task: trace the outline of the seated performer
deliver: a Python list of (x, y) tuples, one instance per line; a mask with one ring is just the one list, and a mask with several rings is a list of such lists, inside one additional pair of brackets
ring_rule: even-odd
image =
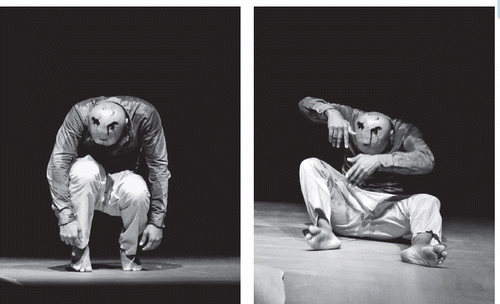
[(442, 221), (439, 211), (441, 202), (435, 197), (427, 194), (408, 195), (403, 193), (401, 179), (402, 175), (425, 174), (431, 171), (434, 165), (434, 157), (418, 129), (414, 126), (397, 119), (390, 119), (386, 115), (376, 112), (365, 112), (346, 106), (327, 102), (316, 98), (307, 97), (299, 102), (300, 111), (308, 118), (317, 123), (326, 123), (329, 131), (329, 140), (334, 147), (339, 148), (344, 141), (345, 151), (342, 174), (323, 161), (316, 158), (310, 158), (303, 161), (300, 167), (300, 184), (309, 215), (314, 224), (304, 231), (306, 241), (314, 249), (340, 249), (341, 243), (334, 232), (344, 236), (366, 237), (381, 240), (387, 240), (401, 237), (411, 239), (411, 246), (401, 252), (401, 261), (421, 265), (435, 267), (443, 263), (447, 255), (446, 247), (441, 243)]
[[(145, 250), (155, 249), (160, 243), (163, 235), (164, 221), (166, 210), (169, 173), (167, 166), (167, 156), (166, 143), (159, 114), (151, 104), (138, 98), (121, 96), (92, 98), (78, 103), (71, 108), (57, 134), (54, 148), (47, 169), (47, 175), (53, 202), (52, 207), (58, 219), (61, 240), (72, 247), (71, 267), (76, 271), (85, 272), (92, 270), (88, 245), (89, 241), (94, 210), (98, 210), (113, 216), (122, 216), (123, 228), (119, 238), (122, 269), (126, 271), (141, 271), (141, 264), (136, 256), (138, 244)], [(150, 187), (138, 173), (140, 165), (148, 168)], [(142, 237), (139, 243), (139, 237), (142, 233)]]

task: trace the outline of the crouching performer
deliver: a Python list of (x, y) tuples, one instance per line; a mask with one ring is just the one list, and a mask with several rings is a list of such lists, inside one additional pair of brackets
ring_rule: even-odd
[[(163, 235), (164, 221), (166, 211), (169, 173), (167, 157), (166, 143), (160, 117), (153, 105), (138, 98), (121, 96), (119, 97), (103, 97), (88, 99), (78, 103), (71, 108), (57, 134), (54, 148), (47, 169), (47, 175), (53, 203), (52, 208), (57, 216), (61, 240), (72, 247), (71, 266), (75, 271), (87, 272), (92, 270), (90, 259), (89, 241), (94, 210), (121, 217), (123, 226), (119, 239), (119, 244), (122, 268), (125, 271), (141, 271), (141, 265), (137, 256), (138, 244), (144, 250), (153, 250), (160, 244)], [(139, 168), (143, 168), (147, 172), (149, 185), (139, 173)]]
[(435, 197), (427, 194), (404, 195), (401, 179), (403, 175), (425, 174), (431, 171), (434, 165), (434, 157), (418, 129), (412, 125), (376, 112), (366, 112), (346, 106), (327, 102), (316, 98), (307, 97), (299, 102), (300, 111), (313, 122), (328, 124), (329, 140), (335, 148), (345, 147), (345, 152), (342, 173), (323, 161), (316, 158), (310, 158), (303, 161), (300, 167), (300, 184), (309, 215), (314, 224), (304, 231), (306, 241), (314, 250), (340, 249), (341, 243), (335, 234), (382, 240), (401, 238), (411, 239), (411, 246), (400, 253), (402, 261), (414, 264), (435, 267), (443, 263), (447, 255), (446, 247), (441, 243), (442, 231), (442, 219), (439, 211), (441, 202)]

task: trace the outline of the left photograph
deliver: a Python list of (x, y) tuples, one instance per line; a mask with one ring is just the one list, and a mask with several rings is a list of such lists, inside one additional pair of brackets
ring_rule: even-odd
[(2, 8), (0, 12), (1, 142), (0, 279), (2, 303), (14, 295), (20, 300), (31, 301), (43, 297), (76, 303), (103, 300), (118, 302), (147, 299), (149, 303), (202, 301), (206, 303), (240, 302), (240, 11), (239, 7), (195, 8), (149, 8)]

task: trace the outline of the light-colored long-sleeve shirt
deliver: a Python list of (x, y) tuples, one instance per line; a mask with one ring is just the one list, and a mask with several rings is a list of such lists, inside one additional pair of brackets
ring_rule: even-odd
[[(107, 173), (114, 173), (126, 170), (137, 172), (143, 167), (148, 173), (148, 178), (151, 197), (151, 204), (148, 223), (163, 229), (167, 205), (168, 187), (168, 180), (171, 175), (168, 169), (166, 142), (160, 117), (153, 105), (139, 98), (127, 96), (107, 97), (102, 97), (88, 99), (78, 103), (71, 108), (57, 134), (53, 151), (47, 169), (47, 175), (53, 203), (52, 208), (55, 212), (60, 224), (68, 222), (72, 213), (69, 189), (69, 169), (77, 158), (90, 155), (105, 168)], [(100, 146), (93, 141), (90, 135), (88, 123), (88, 115), (98, 102), (108, 101), (118, 103), (125, 109), (129, 122), (118, 145), (110, 147)]]
[[(372, 176), (359, 186), (367, 190), (391, 193), (403, 193), (400, 181), (400, 175), (425, 174), (430, 172), (434, 166), (434, 157), (429, 147), (425, 142), (421, 133), (414, 125), (404, 122), (398, 119), (390, 119), (394, 129), (394, 135), (392, 144), (386, 154), (377, 154), (381, 167)], [(353, 127), (355, 121), (358, 116), (364, 113), (364, 111), (347, 106), (334, 103), (329, 103), (319, 98), (307, 97), (299, 102), (300, 111), (308, 118), (314, 122), (327, 124), (328, 120), (324, 113), (329, 109), (336, 109)], [(349, 148), (345, 149), (344, 160), (341, 173), (345, 174), (352, 165), (347, 159), (360, 153), (353, 141), (353, 136), (349, 135)]]

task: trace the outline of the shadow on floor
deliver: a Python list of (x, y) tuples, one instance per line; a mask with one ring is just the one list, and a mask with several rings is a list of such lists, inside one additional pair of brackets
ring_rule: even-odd
[[(182, 265), (170, 263), (142, 263), (142, 271), (165, 271), (183, 267)], [(92, 263), (92, 271), (104, 269), (111, 270), (121, 270), (121, 263)], [(48, 269), (61, 272), (76, 271), (68, 264), (64, 264), (66, 265), (61, 265), (50, 267)], [(28, 265), (20, 265), (22, 266), (17, 266), (17, 268), (21, 267), (30, 266)]]

